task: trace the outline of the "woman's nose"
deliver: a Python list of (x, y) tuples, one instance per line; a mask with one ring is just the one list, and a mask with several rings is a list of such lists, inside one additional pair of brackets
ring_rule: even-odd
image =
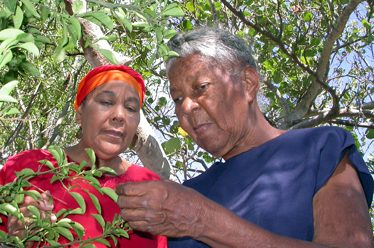
[(123, 122), (123, 121), (125, 117), (125, 108), (123, 106), (119, 105), (118, 106), (114, 106), (114, 107), (111, 119), (113, 121)]

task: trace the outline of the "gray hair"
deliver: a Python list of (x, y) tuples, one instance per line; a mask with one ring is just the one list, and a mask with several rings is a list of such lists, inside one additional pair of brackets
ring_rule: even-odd
[[(200, 54), (206, 57), (214, 58), (212, 59), (220, 65), (224, 66), (226, 68), (230, 68), (234, 71), (240, 71), (245, 67), (249, 66), (257, 70), (256, 63), (248, 47), (243, 40), (227, 31), (211, 28), (202, 28), (190, 32), (186, 34), (179, 33), (172, 38), (168, 43), (169, 49), (177, 53), (182, 58), (195, 54)], [(166, 61), (166, 70), (168, 71), (178, 57), (173, 56)]]

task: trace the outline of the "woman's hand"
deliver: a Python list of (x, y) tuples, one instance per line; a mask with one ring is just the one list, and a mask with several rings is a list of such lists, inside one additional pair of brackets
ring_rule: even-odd
[(131, 228), (142, 231), (151, 233), (155, 235), (161, 235), (171, 237), (181, 237), (185, 236), (198, 237), (203, 230), (202, 224), (205, 222), (202, 219), (206, 210), (204, 207), (206, 198), (194, 190), (168, 180), (162, 181), (154, 181), (120, 184), (116, 186), (116, 191), (119, 196), (118, 201), (118, 205), (121, 210), (120, 214), (123, 219), (128, 222)]
[[(52, 222), (56, 222), (56, 216), (52, 214), (47, 214), (46, 211), (51, 211), (53, 208), (53, 204), (49, 202), (50, 199), (49, 194), (50, 196), (49, 190), (41, 194), (42, 198), (36, 201), (30, 196), (25, 196), (24, 201), (21, 203), (19, 205), (20, 212), (25, 216), (26, 223), (28, 223), (32, 220), (27, 217), (33, 214), (27, 209), (27, 206), (34, 206), (39, 209), (41, 214), (42, 218), (50, 218)], [(25, 228), (21, 221), (12, 215), (9, 214), (7, 224), (8, 236), (17, 236), (21, 239), (23, 239), (23, 235), (25, 230)], [(34, 242), (27, 242), (25, 247), (32, 247)]]

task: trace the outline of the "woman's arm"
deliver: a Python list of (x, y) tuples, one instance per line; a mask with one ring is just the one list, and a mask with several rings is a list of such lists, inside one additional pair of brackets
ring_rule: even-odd
[(342, 247), (373, 247), (372, 232), (371, 225), (364, 193), (358, 177), (357, 173), (346, 155), (340, 163), (328, 182), (318, 191), (313, 200), (313, 206), (315, 233), (313, 242), (307, 242), (277, 235), (263, 229), (247, 221), (220, 205), (206, 198), (194, 190), (169, 181), (159, 182), (148, 182), (137, 184), (129, 184), (118, 186), (116, 191), (120, 195), (118, 204), (121, 209), (121, 217), (128, 221), (131, 227), (135, 229), (169, 237), (178, 237), (189, 236), (212, 247)]

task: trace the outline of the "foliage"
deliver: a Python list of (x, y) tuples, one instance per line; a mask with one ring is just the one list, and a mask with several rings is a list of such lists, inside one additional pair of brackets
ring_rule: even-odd
[[(38, 242), (38, 246), (42, 246), (48, 244), (53, 247), (64, 247), (77, 244), (81, 247), (96, 241), (110, 246), (106, 238), (111, 238), (116, 242), (115, 236), (129, 238), (128, 232), (129, 228), (120, 217), (116, 215), (112, 222), (106, 224), (101, 214), (101, 206), (96, 196), (87, 191), (95, 207), (99, 214), (92, 214), (103, 229), (103, 235), (96, 237), (90, 237), (82, 241), (85, 231), (83, 227), (80, 223), (72, 221), (69, 216), (75, 214), (84, 214), (86, 210), (86, 203), (83, 197), (78, 193), (69, 191), (75, 187), (69, 186), (64, 182), (84, 179), (86, 183), (92, 185), (96, 190), (102, 194), (106, 194), (116, 201), (118, 197), (112, 188), (101, 188), (99, 183), (95, 177), (100, 177), (104, 171), (116, 174), (113, 170), (107, 167), (95, 169), (95, 155), (91, 149), (85, 149), (93, 165), (90, 170), (82, 170), (87, 164), (86, 160), (78, 165), (74, 163), (68, 163), (64, 152), (59, 147), (51, 146), (48, 149), (57, 161), (59, 167), (54, 167), (50, 161), (44, 160), (38, 162), (50, 169), (46, 171), (34, 171), (28, 168), (16, 173), (16, 179), (12, 182), (0, 187), (0, 213), (7, 216), (12, 215), (21, 221), (26, 230), (22, 239), (16, 236), (10, 237), (4, 232), (0, 230), (0, 244), (18, 247), (24, 247), (26, 242), (31, 241)], [(81, 207), (74, 209), (62, 209), (57, 213), (50, 211), (49, 214), (55, 214), (58, 219), (56, 222), (51, 222), (50, 218), (45, 218), (35, 206), (30, 205), (26, 208), (33, 214), (26, 218), (20, 211), (18, 204), (23, 202), (25, 195), (32, 197), (36, 201), (43, 198), (39, 191), (26, 189), (33, 185), (28, 181), (36, 176), (52, 173), (51, 183), (59, 181), (66, 191), (70, 193)], [(58, 242), (60, 235), (66, 238), (71, 242), (66, 244), (61, 244)], [(74, 239), (72, 231), (76, 234), (78, 238)]]
[[(20, 112), (9, 117), (1, 115), (0, 154), (2, 164), (10, 156), (27, 149), (44, 148), (53, 143), (62, 147), (77, 142), (74, 135), (77, 128), (74, 122), (74, 113), (71, 107), (77, 83), (90, 68), (86, 62), (83, 49), (89, 46), (98, 49), (100, 41), (108, 41), (114, 51), (132, 59), (131, 66), (142, 74), (146, 82), (147, 90), (143, 111), (163, 143), (164, 149), (181, 180), (193, 177), (206, 170), (212, 162), (217, 160), (197, 146), (188, 135), (181, 131), (168, 94), (167, 81), (163, 62), (169, 56), (175, 55), (168, 50), (166, 43), (177, 31), (185, 32), (194, 28), (204, 26), (214, 26), (223, 28), (242, 37), (251, 48), (257, 60), (263, 83), (259, 100), (263, 104), (264, 114), (272, 125), (286, 130), (327, 125), (341, 126), (351, 131), (370, 170), (373, 171), (374, 113), (374, 81), (373, 20), (374, 1), (348, 0), (319, 1), (247, 0), (179, 0), (175, 1), (161, 0), (150, 1), (132, 0), (125, 3), (118, 1), (79, 0), (74, 3), (71, 11), (67, 11), (63, 1), (40, 0), (31, 2), (27, 1), (4, 1), (0, 13), (0, 80), (2, 85), (13, 80), (19, 80), (16, 91), (11, 94), (19, 103), (12, 103)], [(98, 24), (104, 35), (97, 39), (85, 35), (82, 26), (77, 24), (83, 19)], [(116, 64), (114, 53), (100, 49), (106, 58)], [(134, 152), (128, 150), (127, 159), (134, 159)], [(10, 108), (8, 103), (1, 107)]]

